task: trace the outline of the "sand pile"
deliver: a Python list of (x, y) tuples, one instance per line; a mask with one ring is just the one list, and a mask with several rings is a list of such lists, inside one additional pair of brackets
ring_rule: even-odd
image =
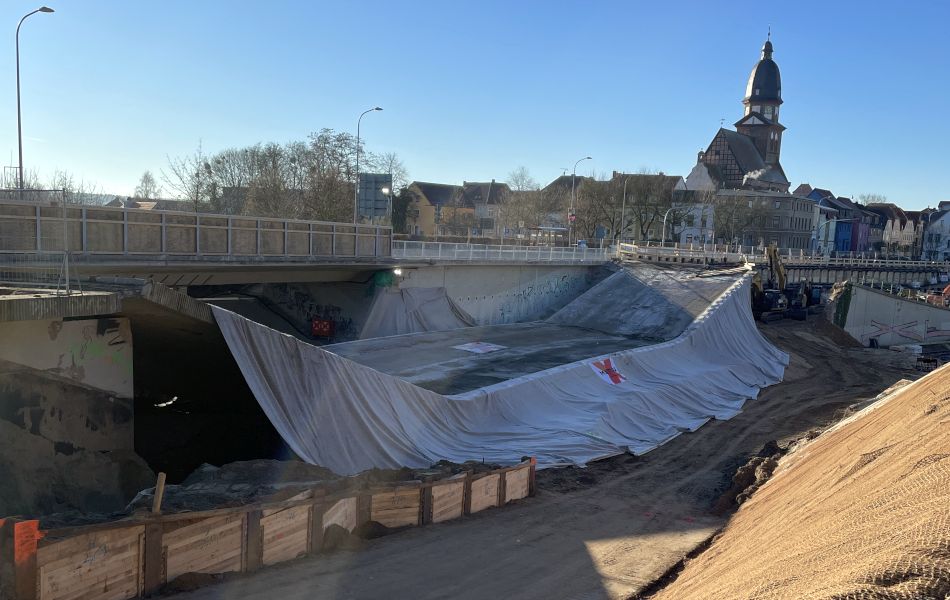
[(944, 598), (950, 595), (950, 366), (943, 368), (871, 406), (785, 457), (770, 480), (753, 494), (707, 551), (688, 563), (678, 578), (654, 597), (658, 599), (720, 598), (901, 599)]

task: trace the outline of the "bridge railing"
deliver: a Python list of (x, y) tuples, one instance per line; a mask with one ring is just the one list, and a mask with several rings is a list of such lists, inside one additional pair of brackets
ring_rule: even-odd
[[(763, 262), (769, 261), (762, 249), (757, 247), (735, 247), (711, 244), (707, 245), (669, 244), (665, 245), (637, 244), (624, 243), (619, 245), (619, 253), (629, 255), (649, 256), (661, 259), (675, 259), (682, 258), (700, 260)], [(948, 262), (887, 259), (864, 255), (840, 256), (831, 257), (820, 255), (811, 256), (799, 250), (786, 250), (780, 252), (783, 263), (788, 266), (855, 267), (869, 268), (947, 271), (950, 266)]]
[(393, 257), (403, 259), (417, 259), (463, 261), (536, 262), (569, 262), (586, 263), (607, 262), (613, 255), (608, 248), (589, 248), (567, 247), (498, 245), (409, 241), (398, 240), (393, 242)]
[(390, 257), (392, 234), (390, 227), (286, 219), (111, 207), (39, 204), (5, 201), (0, 204), (0, 254), (24, 254), (62, 253), (67, 248), (72, 255), (101, 255), (182, 257), (193, 256), (244, 257), (325, 258)]

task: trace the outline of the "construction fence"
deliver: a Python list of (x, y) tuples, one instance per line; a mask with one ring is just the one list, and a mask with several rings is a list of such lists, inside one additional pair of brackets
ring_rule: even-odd
[(351, 532), (372, 521), (390, 528), (419, 526), (452, 520), (534, 495), (536, 461), (532, 459), (511, 467), (479, 473), (467, 472), (433, 482), (412, 481), (330, 496), (320, 489), (307, 490), (287, 500), (207, 511), (138, 516), (123, 520), (78, 527), (42, 530), (37, 520), (0, 519), (0, 600), (123, 600), (151, 594), (186, 573), (219, 574), (234, 572), (248, 572), (322, 551), (327, 530), (335, 525)]

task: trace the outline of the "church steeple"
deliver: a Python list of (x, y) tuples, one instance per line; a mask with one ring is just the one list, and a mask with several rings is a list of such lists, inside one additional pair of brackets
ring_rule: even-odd
[(769, 31), (767, 39), (762, 47), (760, 60), (755, 65), (749, 77), (743, 102), (744, 106), (744, 116), (736, 125), (737, 131), (752, 138), (767, 165), (777, 165), (779, 161), (782, 133), (785, 128), (780, 124), (779, 117), (780, 106), (783, 102), (781, 95), (781, 78), (778, 66), (772, 58), (773, 48)]

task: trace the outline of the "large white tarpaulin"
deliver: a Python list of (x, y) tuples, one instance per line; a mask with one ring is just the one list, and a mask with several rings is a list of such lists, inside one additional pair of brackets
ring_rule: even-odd
[(712, 418), (727, 419), (738, 413), (745, 401), (756, 397), (760, 388), (780, 382), (789, 357), (760, 336), (750, 313), (749, 278), (744, 277), (717, 299), (676, 338), (659, 344), (630, 349), (549, 369), (456, 396), (444, 396), (285, 335), (214, 306), (216, 320), (253, 393), (280, 434), (302, 459), (348, 475), (370, 468), (426, 467), (441, 459), (459, 462), (473, 459), (506, 464), (516, 463), (524, 456), (536, 456), (540, 467), (580, 463), (628, 451), (642, 454), (686, 431), (693, 431)]

